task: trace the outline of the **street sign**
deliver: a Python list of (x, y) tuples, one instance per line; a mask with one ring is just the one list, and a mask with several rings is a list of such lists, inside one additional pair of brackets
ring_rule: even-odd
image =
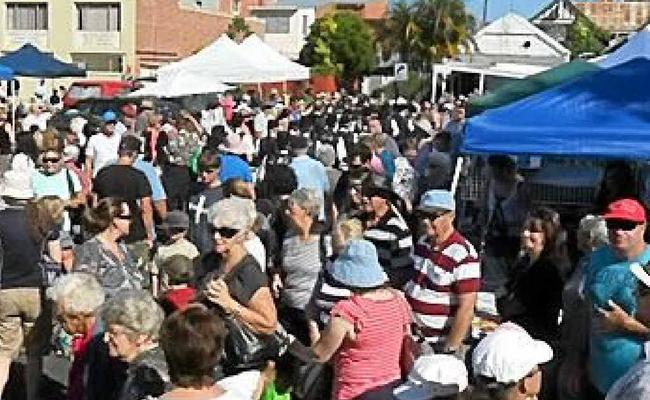
[(407, 81), (408, 79), (408, 65), (405, 63), (396, 63), (394, 66), (394, 77), (396, 81)]

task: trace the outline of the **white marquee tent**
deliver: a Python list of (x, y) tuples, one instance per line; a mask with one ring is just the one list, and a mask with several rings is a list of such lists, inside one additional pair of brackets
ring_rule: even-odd
[(227, 35), (223, 34), (214, 42), (197, 53), (179, 61), (159, 68), (157, 72), (158, 79), (163, 81), (174, 71), (182, 70), (192, 73), (211, 75), (218, 81), (232, 83), (255, 83), (268, 81), (268, 71), (252, 61), (239, 47), (235, 42), (230, 39)]
[(270, 67), (278, 71), (285, 81), (290, 81), (307, 80), (310, 76), (309, 68), (292, 61), (281, 54), (263, 41), (256, 34), (251, 34), (239, 45), (248, 54), (255, 54), (255, 58), (261, 63)]
[(208, 74), (180, 69), (172, 71), (159, 78), (157, 82), (129, 94), (129, 97), (140, 97), (151, 96), (168, 98), (211, 93), (222, 93), (235, 87), (227, 85), (215, 79), (214, 74)]
[(201, 74), (214, 80), (235, 84), (242, 83), (282, 82), (287, 80), (308, 79), (308, 74), (298, 74), (296, 66), (289, 68), (289, 64), (285, 62), (271, 61), (266, 57), (262, 56), (259, 47), (254, 50), (240, 46), (230, 39), (227, 35), (223, 34), (214, 42), (197, 53), (179, 61), (159, 68), (157, 73), (159, 81), (164, 81), (170, 79), (173, 72), (182, 70), (192, 74)]

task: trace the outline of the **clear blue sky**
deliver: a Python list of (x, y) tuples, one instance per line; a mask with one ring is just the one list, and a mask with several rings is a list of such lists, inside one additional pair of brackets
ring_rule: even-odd
[[(522, 16), (529, 17), (533, 15), (543, 7), (553, 0), (488, 0), (488, 21), (493, 21), (510, 11), (512, 11), (522, 15)], [(465, 0), (465, 2), (468, 7), (473, 13), (477, 19), (477, 21), (481, 21), (484, 0)]]

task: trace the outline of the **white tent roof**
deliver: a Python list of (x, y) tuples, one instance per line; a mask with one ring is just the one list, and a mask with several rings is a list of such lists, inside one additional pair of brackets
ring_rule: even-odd
[(284, 76), (286, 81), (305, 80), (309, 79), (310, 75), (309, 68), (292, 61), (283, 55), (263, 41), (256, 34), (250, 34), (239, 46), (249, 54), (255, 54), (255, 58), (259, 60), (263, 60), (263, 64), (269, 66), (274, 69), (278, 69), (280, 73)]
[(213, 74), (198, 73), (180, 69), (171, 71), (159, 77), (157, 82), (129, 94), (128, 97), (141, 97), (145, 96), (166, 97), (177, 97), (200, 94), (213, 93), (222, 93), (233, 88), (233, 86), (226, 85), (216, 79)]
[(187, 72), (211, 77), (222, 82), (237, 83), (277, 82), (283, 80), (274, 71), (264, 67), (260, 61), (253, 59), (253, 55), (248, 55), (233, 41), (223, 33), (217, 40), (197, 53), (177, 62), (166, 65), (158, 69), (157, 74), (160, 80), (164, 81), (171, 72), (183, 70)]
[(301, 80), (309, 78), (309, 70), (305, 67), (286, 59), (280, 55), (270, 55), (275, 51), (260, 40), (246, 46), (236, 44), (227, 35), (223, 34), (214, 42), (197, 53), (177, 62), (160, 67), (157, 72), (159, 80), (163, 81), (174, 71), (182, 70), (190, 73), (203, 75), (222, 82), (237, 83), (280, 82), (290, 80)]

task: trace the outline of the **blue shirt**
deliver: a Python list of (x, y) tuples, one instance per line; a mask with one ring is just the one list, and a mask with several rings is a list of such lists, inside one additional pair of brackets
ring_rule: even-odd
[[(609, 309), (608, 303), (610, 299), (622, 308), (629, 314), (633, 314), (637, 307), (636, 293), (638, 281), (630, 270), (630, 261), (620, 260), (609, 246), (604, 246), (593, 252), (590, 263), (585, 275), (585, 289), (594, 307)], [(605, 394), (613, 384), (617, 380), (627, 372), (640, 358), (643, 353), (643, 339), (630, 334), (601, 332), (598, 326), (598, 317), (593, 319), (590, 337), (590, 361), (591, 381), (601, 393)], [(644, 264), (650, 261), (650, 248), (646, 249), (635, 261)]]
[(225, 154), (220, 157), (221, 165), (220, 167), (219, 178), (221, 182), (225, 182), (230, 179), (240, 179), (246, 182), (251, 182), (253, 181), (251, 172), (248, 163), (238, 156), (230, 154)]
[(151, 187), (152, 193), (152, 201), (159, 201), (167, 199), (166, 193), (156, 169), (151, 162), (144, 161), (142, 158), (139, 158), (134, 162), (133, 167), (140, 171), (144, 173)]
[(301, 155), (293, 159), (290, 166), (295, 172), (297, 179), (298, 188), (307, 188), (314, 189), (322, 197), (329, 189), (329, 182), (326, 170), (323, 164), (316, 160), (306, 155)]

